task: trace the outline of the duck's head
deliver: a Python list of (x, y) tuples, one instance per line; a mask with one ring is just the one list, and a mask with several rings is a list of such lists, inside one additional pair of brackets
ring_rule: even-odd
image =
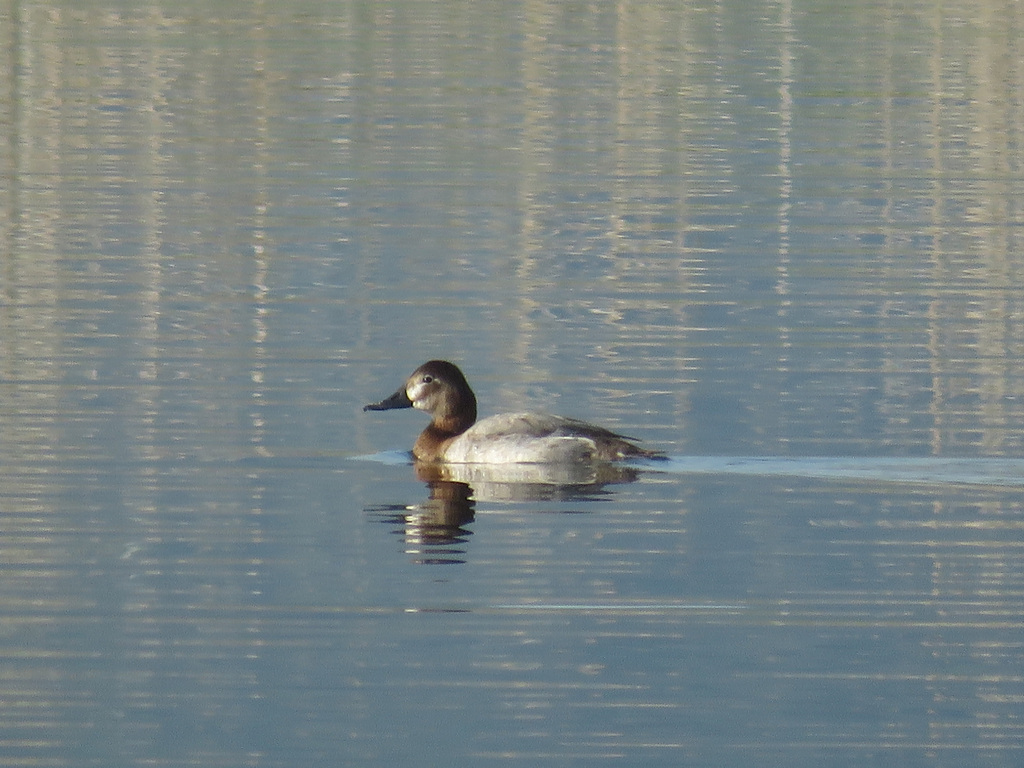
[(379, 402), (366, 405), (363, 410), (386, 410), (412, 407), (430, 414), (435, 428), (450, 434), (459, 434), (475, 422), (477, 410), (476, 398), (465, 377), (457, 366), (445, 360), (431, 360), (420, 366), (407, 380), (404, 386), (389, 397)]

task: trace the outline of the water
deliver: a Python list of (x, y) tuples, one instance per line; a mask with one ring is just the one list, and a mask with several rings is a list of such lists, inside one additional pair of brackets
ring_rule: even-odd
[[(1021, 756), (1024, 422), (1020, 16), (1019, 6), (833, 4), (309, 3), (6, 3), (0, 11), (0, 528), (0, 762), (21, 765), (594, 765), (1017, 765)], [(600, 476), (419, 477), (404, 455), (424, 421), (421, 413), (361, 413), (433, 356), (462, 364), (486, 413), (529, 406), (594, 420), (666, 451), (672, 458)]]

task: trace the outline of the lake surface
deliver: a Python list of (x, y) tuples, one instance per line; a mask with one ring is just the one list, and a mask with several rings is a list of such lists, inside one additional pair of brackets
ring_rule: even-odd
[[(0, 764), (51, 766), (619, 765), (678, 766), (1012, 766), (1024, 759), (1024, 10), (1020, 3), (878, 3), (186, 2), (0, 2)], [(482, 414), (531, 407), (597, 421), (670, 454), (610, 475), (425, 477), (405, 455), (425, 421), (419, 412), (361, 413), (361, 406), (391, 393), (420, 362), (438, 356), (459, 362), (477, 391)]]

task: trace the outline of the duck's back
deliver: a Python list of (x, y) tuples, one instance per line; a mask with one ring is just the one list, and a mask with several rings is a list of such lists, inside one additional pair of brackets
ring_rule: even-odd
[(481, 420), (453, 439), (444, 449), (443, 460), (455, 463), (556, 463), (590, 461), (611, 461), (630, 456), (649, 456), (653, 454), (635, 445), (627, 438), (600, 427), (574, 419), (544, 413), (520, 412), (495, 415)]

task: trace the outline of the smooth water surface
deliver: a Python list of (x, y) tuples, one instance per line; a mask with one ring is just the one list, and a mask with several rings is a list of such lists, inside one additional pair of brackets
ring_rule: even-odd
[[(1022, 4), (715, 2), (104, 2), (0, 3), (0, 764), (51, 766), (588, 765), (1013, 766), (1024, 758), (1024, 226)], [(360, 412), (433, 356), (461, 363), (486, 414), (529, 406), (593, 420), (664, 450), (671, 458), (608, 473), (439, 476), (413, 467), (406, 458), (424, 414)]]

